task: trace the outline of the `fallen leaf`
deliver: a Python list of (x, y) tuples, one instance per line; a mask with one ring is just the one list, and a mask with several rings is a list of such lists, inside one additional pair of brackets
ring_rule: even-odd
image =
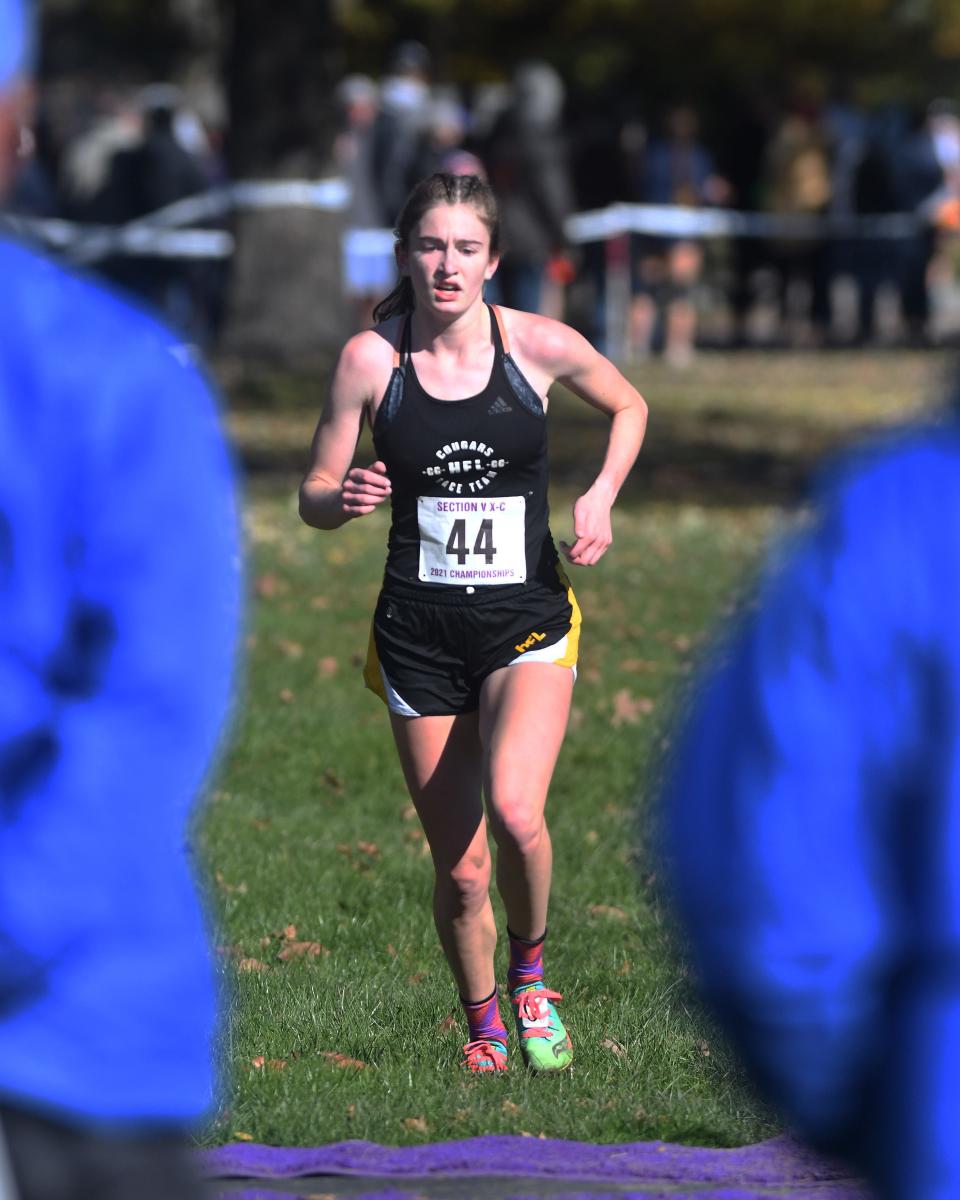
[(324, 771), (323, 782), (337, 794), (342, 794), (344, 790), (344, 782), (330, 767)]
[(521, 1112), (521, 1107), (514, 1102), (508, 1099), (504, 1099), (501, 1104), (501, 1111), (508, 1115), (515, 1115)]
[(321, 678), (331, 678), (336, 675), (339, 668), (339, 664), (336, 658), (328, 656), (319, 659), (317, 662), (317, 671)]
[(427, 973), (423, 971), (419, 971), (408, 977), (408, 982), (413, 985), (419, 984), (421, 982), (427, 977)]
[(237, 964), (237, 969), (242, 972), (258, 972), (268, 970), (268, 965), (260, 960), (252, 957), (246, 957), (239, 960)]
[(617, 973), (621, 976), (629, 975), (632, 969), (632, 963), (628, 960), (624, 960)]
[(622, 1044), (613, 1039), (607, 1038), (602, 1041), (601, 1046), (610, 1051), (617, 1057), (622, 1059), (626, 1057), (626, 1051)]
[(320, 1056), (339, 1069), (366, 1069), (367, 1065), (365, 1062), (349, 1057), (339, 1052), (333, 1051), (321, 1051)]
[(250, 650), (255, 649), (258, 643), (258, 635), (254, 634), (248, 634), (245, 639), (245, 647)]
[(387, 954), (391, 959), (396, 958), (397, 954), (396, 948), (394, 947), (392, 943), (388, 943), (385, 949)]
[(634, 724), (639, 722), (641, 716), (650, 713), (654, 706), (653, 701), (647, 697), (635, 697), (626, 689), (621, 689), (613, 696), (613, 714), (611, 718), (611, 724), (617, 728), (625, 723)]
[(414, 829), (408, 830), (404, 837), (405, 841), (412, 844), (424, 841), (425, 835), (420, 827)]
[(579, 707), (574, 705), (571, 708), (569, 716), (569, 723), (572, 730), (579, 730), (582, 726), (585, 718), (583, 710)]
[(339, 843), (336, 847), (337, 852), (347, 858), (351, 858), (353, 854), (353, 847), (348, 843)]
[(237, 884), (229, 884), (219, 870), (215, 872), (215, 881), (218, 887), (223, 891), (230, 894), (238, 894), (243, 895), (247, 893), (248, 887), (244, 881)]
[(588, 830), (584, 837), (585, 842), (589, 845), (596, 845), (599, 839), (598, 833), (594, 830)]
[(272, 1059), (267, 1062), (267, 1068), (276, 1071), (280, 1071), (285, 1069), (287, 1065), (286, 1061), (281, 1059)]
[(297, 936), (297, 929), (295, 925), (291, 923), (286, 926), (282, 932), (282, 937), (287, 940), (295, 940)]
[(591, 666), (584, 669), (582, 673), (582, 678), (589, 683), (596, 683), (600, 681), (602, 677), (600, 670), (596, 666)]
[(409, 821), (417, 818), (417, 812), (415, 807), (412, 803), (406, 805), (403, 809), (401, 814), (403, 821)]
[(293, 702), (295, 698), (294, 692), (289, 688), (284, 687), (279, 693), (279, 698), (283, 704), (289, 704)]
[(259, 576), (254, 583), (254, 590), (257, 596), (268, 599), (288, 591), (288, 585), (274, 573), (268, 572)]
[(304, 648), (302, 644), (285, 638), (279, 638), (276, 643), (279, 650), (284, 656), (294, 660), (298, 660), (303, 656)]
[(330, 605), (330, 601), (328, 597), (324, 595), (314, 595), (310, 601), (310, 607), (315, 611), (328, 609)]
[(589, 914), (593, 916), (608, 917), (623, 921), (630, 920), (629, 915), (626, 911), (619, 907), (602, 904), (595, 904), (588, 907)]
[(363, 841), (358, 841), (356, 845), (358, 850), (362, 853), (370, 857), (378, 858), (380, 855), (380, 850), (376, 843)]
[(252, 827), (258, 831), (263, 831), (270, 827), (272, 823), (271, 818), (264, 818), (262, 819), (254, 819), (250, 822)]
[(620, 664), (621, 669), (628, 673), (645, 673), (654, 672), (659, 669), (659, 664), (653, 661), (639, 658), (629, 658), (622, 661)]
[(265, 1056), (259, 1055), (251, 1059), (251, 1065), (256, 1069), (262, 1069), (265, 1064)]
[(327, 956), (331, 952), (319, 942), (311, 941), (289, 941), (277, 954), (278, 959), (285, 961), (290, 961), (297, 958)]
[(679, 634), (674, 640), (674, 647), (682, 653), (689, 651), (693, 642), (690, 637), (684, 634)]
[(710, 1057), (711, 1053), (710, 1047), (707, 1041), (703, 1039), (698, 1039), (695, 1043), (696, 1048), (703, 1057)]
[(409, 1130), (426, 1133), (428, 1128), (428, 1123), (425, 1117), (408, 1117), (403, 1120), (404, 1127)]
[(233, 1133), (233, 1138), (240, 1141), (251, 1142), (253, 1141), (253, 1134), (238, 1131)]
[(455, 1017), (451, 1014), (449, 1014), (440, 1022), (438, 1027), (440, 1032), (446, 1033), (458, 1029), (458, 1023)]

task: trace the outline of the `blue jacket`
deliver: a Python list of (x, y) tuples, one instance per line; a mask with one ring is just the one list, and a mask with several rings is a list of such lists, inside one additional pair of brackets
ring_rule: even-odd
[(814, 519), (768, 566), (756, 601), (717, 652), (686, 715), (662, 804), (672, 885), (704, 990), (765, 1088), (795, 1126), (815, 1142), (853, 1157), (889, 1196), (920, 1200), (960, 1195), (960, 1142), (954, 1125), (960, 1108), (960, 428), (948, 425), (911, 433), (859, 456), (831, 478), (818, 497)]
[(187, 817), (215, 751), (229, 701), (239, 606), (238, 538), (232, 474), (211, 393), (195, 369), (177, 360), (169, 333), (116, 297), (19, 245), (0, 239), (0, 709), (0, 1096), (87, 1121), (183, 1123), (202, 1114), (212, 1100), (211, 1042), (217, 1013), (203, 916), (185, 846)]

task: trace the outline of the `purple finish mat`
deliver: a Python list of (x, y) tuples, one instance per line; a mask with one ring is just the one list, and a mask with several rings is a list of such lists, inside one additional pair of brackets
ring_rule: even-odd
[[(474, 1195), (509, 1197), (513, 1200), (554, 1195), (570, 1200), (631, 1197), (653, 1200), (687, 1194), (703, 1200), (751, 1200), (755, 1197), (795, 1195), (817, 1200), (867, 1200), (868, 1193), (843, 1166), (824, 1160), (786, 1136), (735, 1149), (697, 1148), (661, 1142), (603, 1145), (506, 1135), (492, 1135), (458, 1141), (396, 1148), (363, 1141), (347, 1141), (316, 1148), (275, 1147), (244, 1143), (198, 1151), (202, 1170), (207, 1177), (255, 1180), (287, 1180), (310, 1177), (310, 1192), (324, 1193), (327, 1182), (316, 1177), (338, 1177), (353, 1184), (348, 1190), (327, 1189), (327, 1194), (375, 1197)], [(298, 1192), (253, 1189), (221, 1193), (232, 1198), (303, 1195)], [(584, 1190), (576, 1181), (600, 1184), (599, 1188)], [(443, 1185), (460, 1183), (459, 1189)]]

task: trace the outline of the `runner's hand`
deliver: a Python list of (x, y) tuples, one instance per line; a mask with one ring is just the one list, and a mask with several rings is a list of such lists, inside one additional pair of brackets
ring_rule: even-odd
[(378, 460), (366, 468), (350, 468), (341, 485), (342, 511), (350, 517), (356, 517), (368, 514), (391, 495), (392, 487), (383, 462)]
[(572, 564), (580, 566), (594, 565), (602, 556), (612, 541), (612, 533), (610, 513), (611, 501), (591, 489), (576, 501), (573, 510), (575, 540), (572, 545), (561, 540), (559, 546), (566, 559)]

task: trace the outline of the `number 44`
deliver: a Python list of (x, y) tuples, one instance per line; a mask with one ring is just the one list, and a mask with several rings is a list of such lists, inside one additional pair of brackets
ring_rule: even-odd
[[(493, 542), (493, 519), (487, 518), (481, 520), (472, 551), (473, 555), (483, 557), (487, 566), (492, 565), (496, 552)], [(465, 519), (457, 519), (453, 521), (449, 537), (445, 547), (447, 555), (455, 555), (460, 566), (465, 564), (468, 557), (466, 523)]]

